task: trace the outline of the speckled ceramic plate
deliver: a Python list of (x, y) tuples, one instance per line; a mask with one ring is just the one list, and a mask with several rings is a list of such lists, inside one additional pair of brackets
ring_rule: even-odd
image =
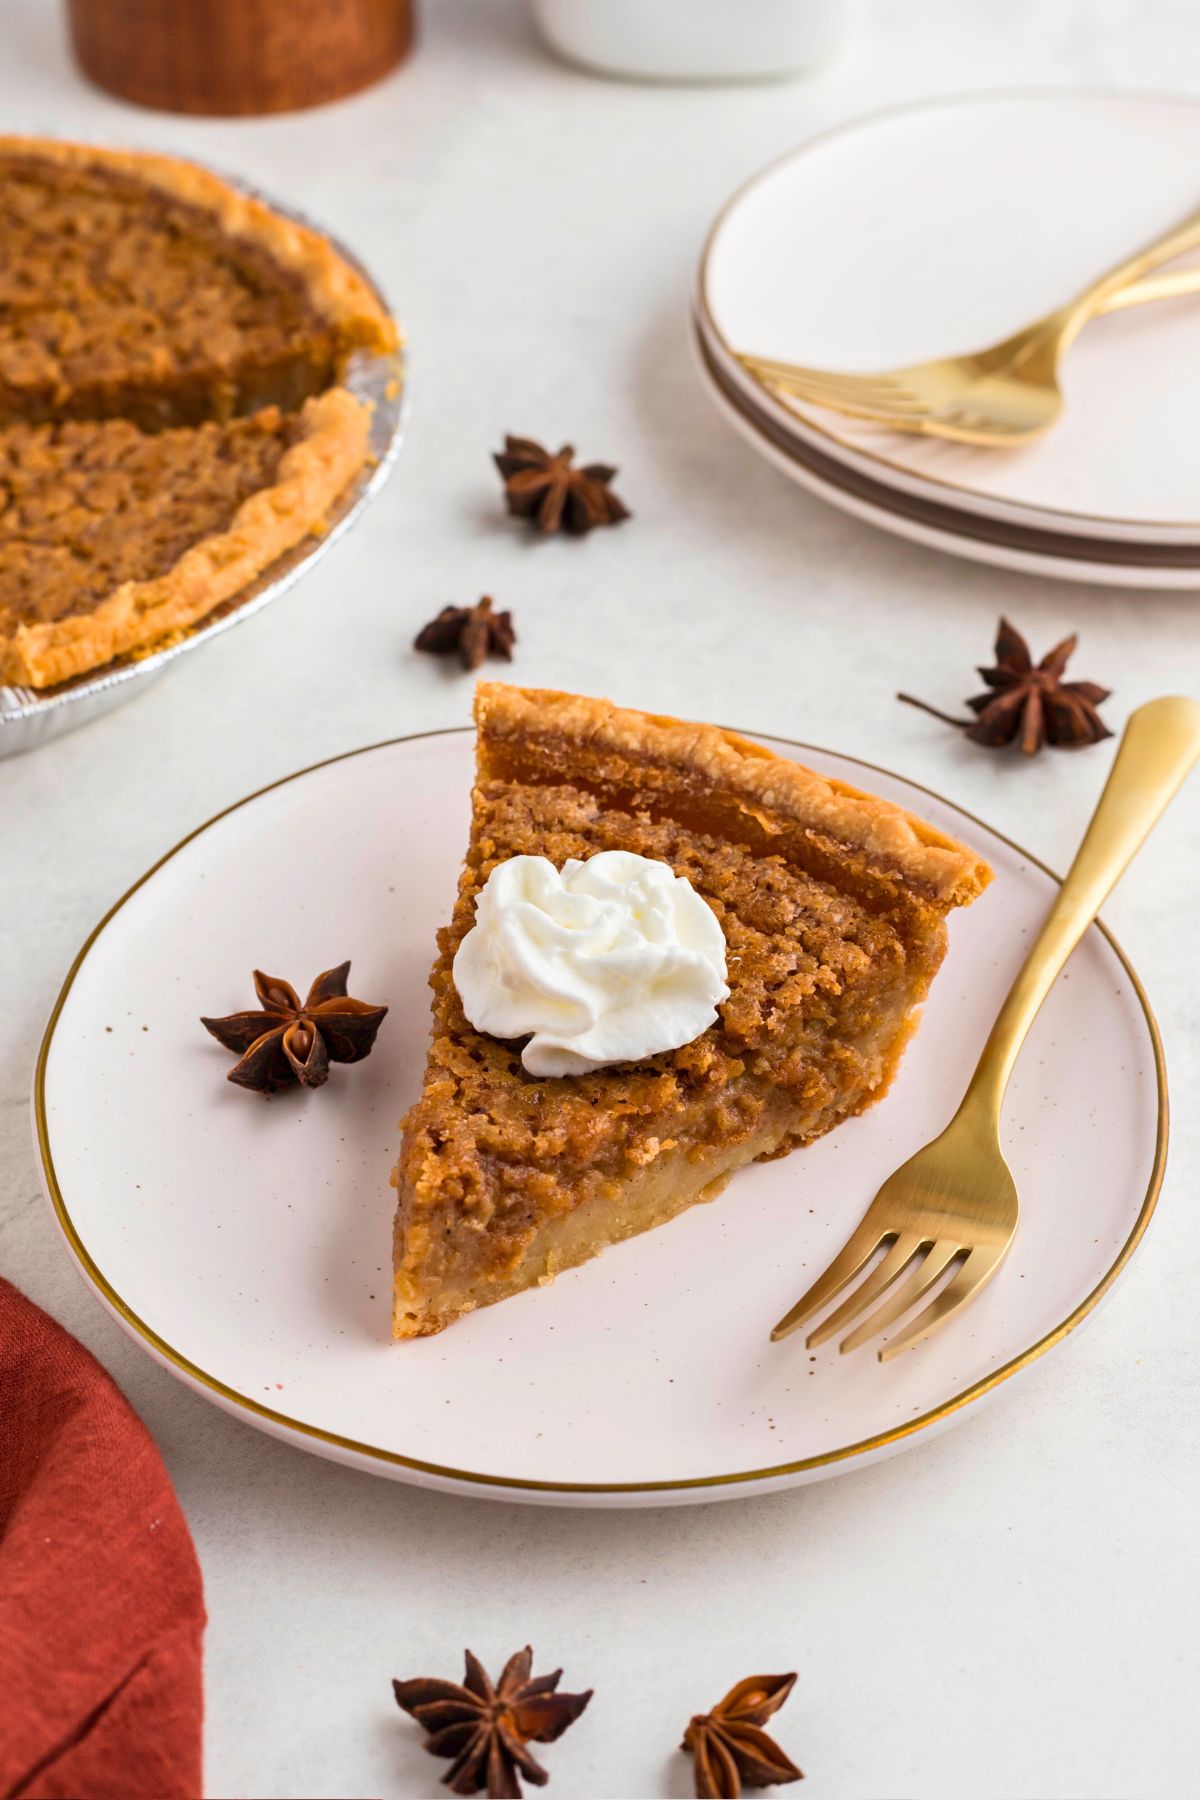
[[(28, 750), (92, 720), (144, 691), (146, 685), (181, 657), (258, 612), (289, 589), (353, 525), (390, 474), (400, 451), (408, 400), (403, 353), (379, 355), (361, 351), (352, 356), (343, 377), (344, 386), (372, 407), (368, 443), (369, 459), (327, 513), (325, 532), (308, 537), (276, 560), (255, 579), (180, 636), (149, 652), (131, 654), (45, 690), (0, 685), (0, 758)], [(298, 223), (323, 234), (346, 261), (359, 272), (388, 312), (392, 308), (371, 275), (346, 247), (307, 216), (223, 170), (222, 178)]]
[[(1005, 1110), (1005, 1148), (1022, 1192), (1025, 1218), (1006, 1266), (960, 1322), (895, 1363), (767, 1342), (769, 1328), (845, 1238), (884, 1176), (947, 1120), (1056, 880), (1011, 843), (935, 796), (847, 757), (800, 749), (814, 766), (914, 808), (988, 855), (997, 878), (980, 903), (952, 921), (950, 952), (895, 1088), (884, 1103), (807, 1150), (742, 1172), (722, 1197), (536, 1291), (473, 1315), (434, 1338), (397, 1346), (389, 1338), (390, 1171), (400, 1115), (418, 1090), (427, 1036), (427, 974), (436, 928), (449, 914), (467, 831), (474, 740), (455, 732), (394, 741), (306, 770), (240, 803), (179, 844), (116, 905), (81, 950), (55, 1008), (39, 1059), (34, 1106), (46, 1187), (71, 1256), (117, 1321), (183, 1381), (241, 1418), (301, 1447), (395, 1479), (484, 1496), (569, 1504), (665, 1504), (760, 1493), (864, 1465), (966, 1415), (1074, 1329), (1123, 1271), (1152, 1213), (1165, 1154), (1165, 1088), (1157, 1031), (1134, 974), (1110, 937), (1093, 927), (1050, 996), (1020, 1060)], [(262, 1100), (224, 1081), (229, 1059), (197, 1021), (250, 1004), (253, 965), (305, 986), (320, 969), (352, 957), (354, 993), (391, 1006), (371, 1059), (334, 1072), (326, 1089)]]

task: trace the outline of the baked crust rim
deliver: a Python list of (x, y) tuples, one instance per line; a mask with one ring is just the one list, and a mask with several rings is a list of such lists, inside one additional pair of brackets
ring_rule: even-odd
[(369, 408), (343, 388), (332, 388), (307, 400), (300, 411), (300, 436), (282, 455), (273, 484), (255, 491), (241, 504), (224, 530), (196, 540), (163, 575), (144, 581), (122, 583), (91, 609), (56, 621), (20, 626), (9, 637), (0, 636), (0, 680), (41, 690), (191, 626), (256, 578), (270, 563), (309, 535), (367, 458)]
[(502, 683), (479, 682), (473, 712), (479, 731), (514, 740), (551, 733), (634, 757), (642, 756), (683, 771), (698, 771), (714, 785), (734, 794), (768, 826), (772, 815), (826, 836), (866, 856), (874, 867), (899, 875), (906, 884), (946, 910), (973, 902), (993, 878), (986, 861), (962, 843), (895, 804), (810, 769), (754, 741), (722, 728), (617, 706), (610, 701), (548, 689), (521, 688)]

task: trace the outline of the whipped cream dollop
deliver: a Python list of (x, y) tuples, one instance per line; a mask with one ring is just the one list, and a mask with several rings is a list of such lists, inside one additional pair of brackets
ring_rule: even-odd
[(521, 1055), (525, 1069), (536, 1077), (576, 1075), (614, 1063), (634, 1062), (688, 1044), (714, 1022), (717, 1005), (728, 997), (725, 937), (717, 918), (687, 880), (662, 862), (624, 851), (603, 851), (586, 860), (569, 859), (560, 870), (546, 857), (519, 855), (495, 867), (476, 901), (476, 923), (463, 939), (453, 962), (453, 978), (469, 1022), (479, 1031), (506, 1039), (528, 1038)]

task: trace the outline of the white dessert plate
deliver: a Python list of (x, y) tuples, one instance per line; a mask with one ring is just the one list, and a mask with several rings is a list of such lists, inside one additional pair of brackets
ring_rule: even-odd
[(733, 380), (772, 411), (798, 439), (895, 488), (1013, 523), (1137, 542), (1200, 544), (1196, 473), (1200, 460), (1200, 297), (1152, 304), (1092, 322), (1068, 354), (1063, 369), (1065, 412), (1050, 433), (1017, 450), (989, 450), (896, 432), (770, 395), (735, 361), (733, 351), (752, 352), (821, 368), (872, 370), (985, 347), (1065, 301), (1097, 274), (1196, 207), (1200, 141), (1200, 103), (1179, 97), (1042, 92), (968, 97), (896, 109), (814, 139), (748, 182), (720, 215), (705, 250), (699, 277), (699, 311), (705, 330)]
[(1200, 590), (1200, 548), (1178, 544), (1134, 544), (1006, 523), (888, 487), (818, 449), (792, 438), (779, 420), (736, 386), (697, 325), (690, 334), (701, 383), (724, 419), (778, 471), (824, 501), (880, 529), (940, 551), (1015, 572), (1050, 579), (1142, 589)]
[[(59, 997), (39, 1056), (34, 1103), (45, 1185), (68, 1246), (85, 1278), (121, 1325), (184, 1382), (242, 1419), (300, 1447), (396, 1479), (479, 1496), (579, 1505), (661, 1505), (770, 1491), (861, 1466), (960, 1418), (1071, 1333), (1123, 1271), (1152, 1214), (1164, 1163), (1166, 1099), (1159, 1039), (1144, 996), (1123, 954), (1100, 928), (1090, 930), (1034, 1027), (1006, 1103), (1005, 1142), (1024, 1201), (1024, 1221), (1007, 1264), (962, 1321), (895, 1363), (767, 1341), (769, 1328), (845, 1238), (883, 1177), (946, 1120), (1056, 882), (1019, 848), (932, 794), (843, 756), (781, 744), (819, 767), (916, 809), (987, 854), (997, 875), (983, 900), (952, 923), (950, 953), (892, 1095), (808, 1150), (742, 1172), (723, 1196), (539, 1289), (468, 1317), (437, 1337), (396, 1345), (388, 1331), (395, 1121), (418, 1091), (427, 1037), (427, 975), (437, 926), (449, 916), (467, 833), (474, 740), (458, 731), (386, 743), (306, 770), (236, 805), (184, 840), (120, 900), (83, 947)], [(226, 1083), (230, 1059), (199, 1026), (199, 1015), (245, 1008), (255, 964), (298, 985), (349, 955), (354, 994), (391, 1005), (370, 1060), (334, 1070), (327, 1088), (265, 1100)]]

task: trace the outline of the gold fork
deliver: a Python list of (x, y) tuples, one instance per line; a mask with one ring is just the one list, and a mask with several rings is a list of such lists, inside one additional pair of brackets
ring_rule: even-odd
[(766, 390), (905, 431), (984, 446), (1012, 446), (1045, 432), (1058, 418), (1064, 403), (1058, 377), (1061, 360), (1085, 323), (1099, 313), (1194, 292), (1200, 287), (1200, 269), (1186, 268), (1137, 282), (1147, 271), (1200, 245), (1199, 212), (1096, 279), (1075, 298), (997, 344), (978, 351), (865, 375), (817, 369), (747, 353), (736, 353), (738, 361)]
[(1001, 1103), (1017, 1054), (1054, 980), (1099, 909), (1200, 756), (1200, 702), (1177, 697), (1153, 700), (1130, 715), (1108, 780), (1077, 855), (1044, 924), (1001, 1009), (959, 1109), (943, 1133), (906, 1162), (884, 1184), (844, 1248), (770, 1334), (777, 1341), (810, 1319), (859, 1276), (882, 1248), (886, 1253), (848, 1297), (806, 1339), (812, 1348), (852, 1326), (839, 1347), (844, 1354), (887, 1330), (928, 1295), (947, 1270), (956, 1265), (949, 1281), (911, 1322), (877, 1352), (882, 1362), (915, 1345), (959, 1311), (995, 1273), (1014, 1238), (1019, 1218), (1018, 1192), (998, 1141)]

